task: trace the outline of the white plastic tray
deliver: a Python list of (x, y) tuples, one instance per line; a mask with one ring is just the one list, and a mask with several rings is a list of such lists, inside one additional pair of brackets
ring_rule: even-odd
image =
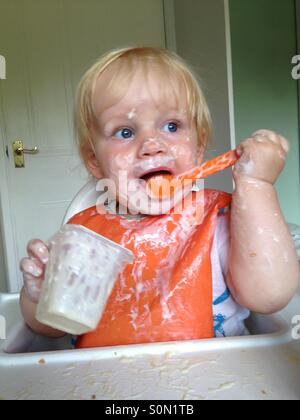
[(279, 314), (268, 316), (252, 315), (248, 325), (253, 335), (246, 337), (126, 346), (100, 349), (80, 350), (71, 350), (70, 336), (60, 340), (45, 339), (33, 334), (23, 323), (18, 304), (18, 295), (0, 294), (0, 314), (6, 318), (7, 340), (0, 340), (0, 399), (123, 399), (300, 399), (300, 340), (294, 340), (292, 336), (292, 319), (296, 313), (300, 314), (300, 295), (296, 296), (289, 306)]

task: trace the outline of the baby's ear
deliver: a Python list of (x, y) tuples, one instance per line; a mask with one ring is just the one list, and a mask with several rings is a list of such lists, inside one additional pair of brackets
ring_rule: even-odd
[(85, 164), (88, 170), (96, 179), (100, 179), (103, 178), (103, 172), (102, 172), (100, 164), (96, 157), (94, 152), (91, 148), (89, 144), (84, 151), (83, 154)]

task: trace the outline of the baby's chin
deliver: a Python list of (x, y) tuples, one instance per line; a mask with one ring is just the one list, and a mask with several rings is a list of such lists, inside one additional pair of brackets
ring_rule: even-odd
[(152, 200), (148, 196), (148, 200), (142, 200), (137, 203), (129, 198), (127, 202), (123, 199), (119, 199), (119, 214), (123, 215), (136, 216), (158, 216), (162, 215), (169, 214), (172, 208), (169, 202), (167, 202), (160, 200)]
[(181, 191), (177, 193), (177, 195), (168, 198), (160, 199), (154, 199), (148, 196), (146, 196), (141, 200), (136, 201), (129, 196), (128, 201), (124, 201), (124, 198), (119, 199), (119, 208), (121, 211), (120, 213), (126, 214), (134, 216), (159, 216), (171, 214), (173, 209), (180, 203), (182, 203), (183, 196), (187, 196), (190, 191), (190, 187), (189, 190)]

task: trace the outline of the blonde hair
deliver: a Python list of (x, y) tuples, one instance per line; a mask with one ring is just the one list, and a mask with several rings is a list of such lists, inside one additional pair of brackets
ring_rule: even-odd
[[(176, 54), (170, 51), (158, 48), (146, 47), (131, 47), (114, 50), (100, 57), (98, 61), (87, 71), (80, 82), (77, 90), (75, 108), (75, 129), (80, 155), (84, 163), (86, 163), (86, 159), (91, 150), (94, 150), (91, 127), (96, 124), (96, 119), (93, 107), (93, 98), (96, 82), (105, 70), (109, 69), (111, 78), (107, 87), (115, 101), (125, 93), (127, 88), (137, 69), (142, 67), (147, 75), (153, 66), (161, 72), (160, 77), (157, 81), (161, 83), (161, 92), (170, 93), (169, 87), (171, 87), (171, 91), (180, 101), (179, 92), (180, 94), (179, 83), (183, 86), (185, 91), (188, 107), (188, 111), (190, 119), (195, 122), (198, 135), (199, 142), (202, 143), (201, 136), (204, 128), (208, 139), (211, 135), (212, 129), (211, 118), (207, 103), (197, 77), (191, 68)], [(200, 144), (205, 147), (206, 144)]]

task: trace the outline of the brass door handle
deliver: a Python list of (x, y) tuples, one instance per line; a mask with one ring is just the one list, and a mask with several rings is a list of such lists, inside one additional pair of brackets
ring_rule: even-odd
[(30, 154), (35, 154), (39, 153), (39, 150), (37, 146), (36, 146), (32, 149), (25, 149), (21, 147), (18, 147), (16, 150), (16, 154), (21, 155), (23, 154), (21, 153)]
[(23, 168), (25, 167), (24, 154), (30, 154), (35, 155), (39, 153), (39, 149), (36, 145), (33, 149), (28, 149), (24, 148), (23, 141), (21, 140), (16, 140), (13, 144), (13, 148), (15, 167), (18, 168)]

